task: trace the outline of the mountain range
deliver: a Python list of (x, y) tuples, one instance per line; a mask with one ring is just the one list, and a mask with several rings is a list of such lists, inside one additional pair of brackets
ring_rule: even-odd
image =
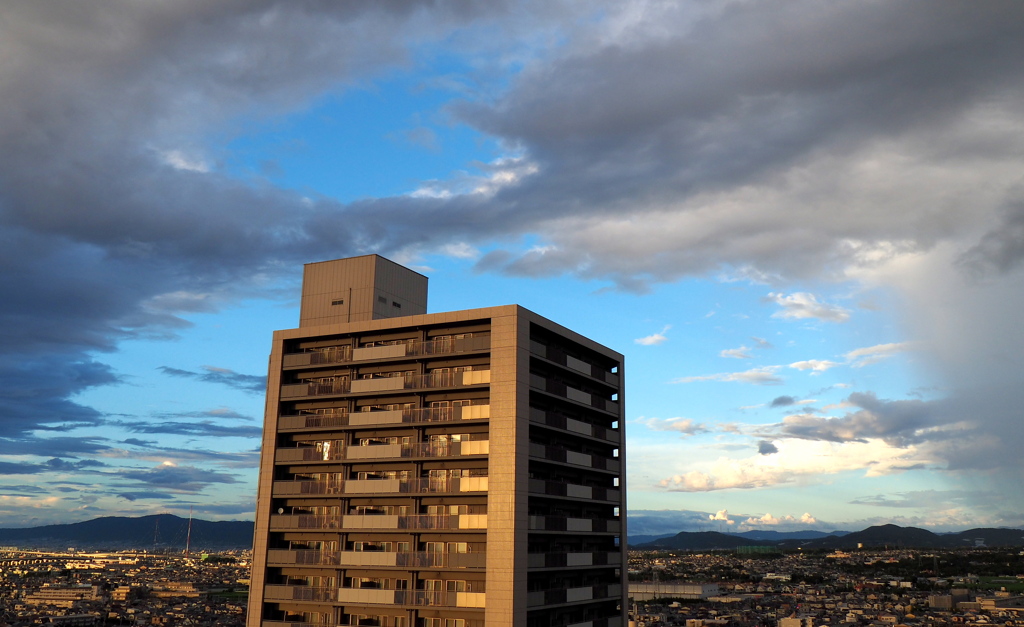
[(185, 549), (187, 543), (192, 551), (236, 549), (248, 549), (252, 547), (254, 525), (253, 521), (225, 521), (215, 522), (196, 519), (190, 520), (169, 514), (160, 514), (140, 517), (103, 517), (76, 523), (51, 525), (29, 528), (12, 528), (0, 529), (0, 544), (22, 548), (38, 548), (117, 549)]
[[(197, 519), (190, 520), (169, 514), (160, 514), (140, 517), (103, 517), (77, 523), (52, 525), (29, 528), (0, 528), (0, 545), (25, 548), (132, 549), (183, 550), (188, 542), (192, 551), (251, 548), (254, 530), (253, 521), (208, 521)], [(1024, 529), (978, 528), (957, 533), (937, 534), (924, 529), (891, 525), (873, 526), (858, 532), (836, 531), (829, 533), (808, 530), (793, 532), (755, 531), (733, 534), (714, 532), (686, 532), (665, 536), (635, 536), (628, 539), (630, 548), (692, 550), (734, 549), (741, 546), (774, 546), (782, 550), (830, 550), (862, 547), (919, 548), (950, 548), (980, 546), (1024, 546)]]
[(742, 546), (775, 546), (782, 550), (802, 548), (806, 550), (819, 549), (852, 549), (860, 546), (875, 548), (950, 548), (980, 546), (1024, 546), (1024, 531), (1017, 529), (979, 528), (956, 533), (938, 534), (923, 529), (890, 525), (872, 526), (859, 532), (834, 532), (830, 534), (819, 532), (799, 532), (787, 533), (759, 532), (739, 534), (730, 534), (715, 532), (681, 532), (676, 535), (639, 543), (631, 541), (630, 548), (639, 549), (707, 550), (722, 549), (732, 549)]

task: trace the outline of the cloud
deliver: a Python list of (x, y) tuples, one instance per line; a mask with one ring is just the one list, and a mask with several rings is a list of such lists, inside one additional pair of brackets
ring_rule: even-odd
[(864, 348), (856, 349), (847, 353), (845, 357), (852, 367), (858, 368), (875, 363), (893, 355), (907, 350), (912, 347), (910, 342), (903, 342), (899, 343), (892, 343), (882, 344)]
[(123, 492), (116, 495), (118, 497), (133, 502), (141, 499), (148, 500), (168, 500), (173, 499), (174, 495), (167, 492), (145, 491), (136, 491), (132, 492)]
[(784, 395), (774, 398), (770, 404), (772, 408), (789, 406), (794, 404), (798, 401), (794, 397), (787, 395)]
[[(204, 420), (197, 422), (163, 421), (157, 422), (122, 422), (112, 423), (132, 433), (153, 434), (168, 434), (207, 437), (229, 437), (258, 438), (262, 437), (262, 427), (224, 424), (216, 421)], [(142, 442), (135, 439), (135, 443)]]
[(750, 337), (755, 343), (757, 348), (762, 349), (769, 349), (774, 347), (770, 342), (762, 338), (756, 337)]
[(758, 453), (762, 455), (769, 455), (774, 454), (779, 452), (778, 447), (774, 445), (771, 441), (763, 440), (758, 443)]
[(240, 374), (228, 369), (211, 366), (202, 366), (204, 372), (196, 372), (163, 366), (158, 369), (169, 376), (191, 378), (205, 382), (224, 385), (239, 390), (256, 393), (263, 393), (266, 389), (266, 377), (260, 376)]
[(733, 349), (725, 349), (720, 352), (720, 357), (726, 358), (749, 359), (751, 358), (750, 349), (745, 346)]
[(883, 476), (905, 472), (910, 469), (932, 467), (937, 463), (927, 451), (914, 446), (896, 447), (879, 440), (847, 442), (812, 441), (788, 439), (773, 440), (777, 453), (764, 455), (759, 452), (749, 457), (734, 459), (722, 457), (711, 462), (699, 462), (699, 468), (690, 469), (684, 461), (679, 472), (658, 481), (657, 486), (671, 492), (707, 492), (725, 490), (748, 490), (790, 485), (821, 482), (825, 477), (842, 473), (861, 473), (866, 477)]
[(720, 510), (714, 514), (711, 514), (708, 516), (709, 520), (716, 521), (723, 521), (730, 525), (734, 525), (736, 522), (730, 519), (727, 510)]
[(798, 292), (788, 295), (777, 293), (770, 293), (766, 298), (783, 308), (772, 317), (787, 319), (817, 319), (830, 322), (848, 322), (850, 310), (820, 302), (815, 295), (805, 292)]
[(196, 493), (201, 491), (210, 484), (234, 484), (239, 482), (233, 475), (191, 466), (178, 466), (166, 463), (147, 470), (123, 470), (118, 473), (121, 478), (147, 485), (159, 487), (177, 492)]
[(779, 366), (764, 366), (741, 372), (727, 373), (723, 373), (685, 377), (673, 380), (672, 383), (686, 383), (706, 381), (715, 381), (748, 383), (758, 385), (775, 385), (780, 384), (784, 381), (774, 373), (778, 372)]
[(666, 325), (660, 332), (641, 338), (635, 339), (634, 342), (638, 344), (646, 346), (657, 345), (663, 343), (668, 339), (665, 335), (666, 332), (671, 329), (671, 325)]
[(789, 365), (789, 367), (799, 370), (811, 370), (813, 374), (819, 374), (842, 364), (826, 360), (819, 360), (813, 359), (811, 360), (807, 360), (795, 362)]
[(847, 403), (859, 409), (839, 417), (830, 417), (802, 414), (786, 416), (780, 426), (779, 433), (788, 437), (836, 442), (866, 442), (872, 439), (880, 439), (893, 446), (904, 447), (930, 440), (944, 440), (962, 436), (970, 427), (943, 412), (943, 403), (935, 401), (907, 400), (895, 401), (880, 400), (872, 393), (855, 393), (848, 396)]
[(780, 518), (774, 516), (769, 512), (760, 517), (753, 517), (746, 519), (743, 523), (744, 526), (754, 527), (767, 526), (778, 526), (787, 523), (800, 523), (808, 525), (816, 525), (818, 521), (808, 513), (805, 513), (798, 518), (790, 515), (787, 515)]
[(972, 502), (976, 503), (979, 497), (987, 498), (992, 509), (998, 506), (999, 495), (994, 493), (980, 494), (974, 491), (956, 490), (921, 490), (891, 494), (880, 494), (856, 498), (850, 502), (856, 505), (866, 505), (876, 507), (903, 508), (913, 508), (929, 510), (948, 509), (955, 507), (965, 508), (970, 507)]
[(709, 432), (704, 424), (695, 422), (693, 419), (677, 417), (668, 419), (652, 418), (647, 418), (639, 417), (636, 422), (656, 431), (676, 431), (688, 436)]

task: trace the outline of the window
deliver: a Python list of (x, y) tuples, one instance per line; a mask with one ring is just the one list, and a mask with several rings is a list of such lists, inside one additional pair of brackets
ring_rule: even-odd
[(335, 299), (331, 301), (331, 305), (333, 306), (342, 305), (345, 303), (344, 299)]
[(402, 306), (399, 302), (395, 301), (392, 301), (392, 307), (399, 308), (399, 310)]
[(378, 302), (382, 304), (387, 304), (387, 299), (383, 296), (378, 296)]
[(404, 446), (410, 445), (411, 440), (410, 436), (376, 436), (378, 437), (360, 438), (358, 446), (369, 446), (395, 444), (400, 444)]
[(356, 473), (357, 480), (392, 480), (396, 479), (404, 481), (409, 479), (410, 470), (374, 470), (372, 471), (361, 471)]
[(422, 623), (422, 627), (465, 627), (465, 619), (447, 618), (421, 618)]

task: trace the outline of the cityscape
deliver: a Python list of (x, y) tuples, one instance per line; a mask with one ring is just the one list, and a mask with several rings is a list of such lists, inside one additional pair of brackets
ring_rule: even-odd
[[(1024, 551), (1019, 547), (974, 547), (950, 550), (862, 548), (849, 551), (778, 552), (769, 549), (692, 552), (630, 550), (628, 624), (637, 627), (687, 626), (692, 627), (805, 627), (809, 625), (886, 626), (1021, 625), (1024, 601)], [(184, 625), (234, 627), (244, 625), (251, 553), (243, 549), (210, 554), (155, 551), (84, 552), (80, 551), (34, 551), (5, 547), (0, 550), (0, 597), (3, 623), (9, 625)]]
[(1024, 359), (1024, 192), (1019, 179), (1024, 146), (1024, 4), (1018, 0), (851, 1), (435, 0), (9, 0), (0, 13), (0, 555), (0, 627), (54, 624), (267, 627), (929, 627), (1019, 625), (1024, 609)]

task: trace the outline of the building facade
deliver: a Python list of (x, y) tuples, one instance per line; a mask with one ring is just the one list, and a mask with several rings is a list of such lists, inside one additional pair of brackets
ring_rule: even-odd
[(433, 314), (426, 314), (426, 278), (376, 255), (306, 265), (300, 328), (275, 332), (270, 360), (248, 627), (375, 625), (381, 627), (626, 627), (623, 356), (516, 305)]

